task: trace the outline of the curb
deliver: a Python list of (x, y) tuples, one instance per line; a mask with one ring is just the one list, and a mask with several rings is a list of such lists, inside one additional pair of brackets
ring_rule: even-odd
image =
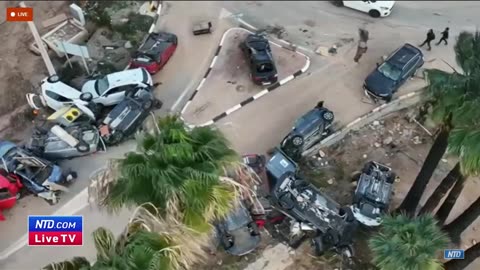
[[(323, 147), (331, 146), (341, 140), (351, 131), (359, 128), (370, 122), (380, 118), (390, 113), (395, 112), (410, 106), (419, 102), (423, 99), (420, 94), (424, 91), (421, 89), (416, 91), (400, 96), (389, 103), (386, 103), (373, 109), (369, 112), (347, 124), (341, 130), (337, 131), (321, 141), (316, 145), (306, 151), (302, 152), (302, 156), (310, 156), (314, 155)], [(408, 99), (410, 100), (414, 98), (418, 99), (411, 101), (411, 104), (406, 103), (402, 104), (402, 102)]]
[[(307, 71), (310, 65), (310, 58), (306, 55), (297, 51), (293, 51), (296, 53), (306, 58), (306, 62), (305, 66), (291, 75), (281, 80), (276, 83), (269, 86), (260, 92), (242, 101), (236, 105), (230, 108), (214, 117), (210, 120), (202, 124), (196, 125), (188, 124), (182, 116), (183, 114), (205, 82), (217, 60), (217, 58), (222, 48), (225, 39), (228, 33), (232, 30), (241, 30), (249, 32), (251, 35), (253, 32), (244, 28), (234, 27), (229, 29), (223, 34), (220, 42), (217, 48), (214, 56), (210, 65), (202, 79), (186, 103), (183, 107), (180, 113), (180, 117), (188, 127), (192, 128), (196, 126), (201, 127), (211, 125), (225, 117), (231, 114), (245, 106), (250, 103), (262, 97), (290, 81), (298, 77)], [(275, 46), (292, 51), (291, 47), (283, 46), (269, 40), (269, 42)]]

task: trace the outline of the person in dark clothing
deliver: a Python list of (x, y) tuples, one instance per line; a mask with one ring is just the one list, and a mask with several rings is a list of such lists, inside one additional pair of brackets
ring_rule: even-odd
[(446, 46), (447, 44), (448, 46), (448, 42), (447, 41), (449, 37), (449, 27), (447, 27), (442, 33), (441, 31), (442, 36), (441, 38), (436, 45), (439, 45), (443, 40)]
[(316, 108), (320, 108), (318, 109), (323, 108), (324, 101), (319, 101), (316, 106)]
[(428, 49), (427, 50), (431, 51), (431, 44), (429, 43), (435, 39), (435, 35), (432, 29), (430, 29), (427, 34), (426, 40), (420, 45), (419, 46), (419, 47), (423, 47), (426, 43), (428, 45)]

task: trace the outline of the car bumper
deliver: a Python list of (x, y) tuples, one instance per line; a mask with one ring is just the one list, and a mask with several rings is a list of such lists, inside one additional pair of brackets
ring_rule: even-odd
[(381, 15), (381, 17), (386, 17), (390, 15), (391, 13), (391, 9), (389, 10), (382, 10), (380, 11)]
[(390, 98), (387, 96), (383, 97), (375, 94), (373, 92), (369, 91), (367, 87), (364, 84), (363, 88), (364, 90), (364, 94), (367, 95), (365, 96), (375, 101), (380, 100), (387, 100)]
[(375, 227), (380, 225), (382, 220), (370, 218), (360, 213), (360, 212), (357, 207), (351, 206), (351, 209), (355, 219), (364, 225), (370, 227)]

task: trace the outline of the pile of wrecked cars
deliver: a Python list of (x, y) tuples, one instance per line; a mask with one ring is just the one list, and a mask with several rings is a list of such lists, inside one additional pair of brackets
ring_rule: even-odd
[(68, 191), (67, 186), (78, 176), (74, 171), (62, 169), (56, 162), (67, 159), (88, 155), (101, 150), (105, 151), (107, 146), (116, 145), (135, 134), (152, 111), (161, 107), (163, 103), (155, 98), (153, 92), (153, 82), (150, 74), (142, 67), (101, 76), (87, 81), (80, 91), (62, 82), (58, 75), (53, 75), (41, 81), (41, 94), (27, 94), (27, 100), (31, 107), (38, 111), (45, 112), (38, 115), (31, 137), (25, 145), (18, 146), (11, 142), (5, 141), (0, 141), (0, 157), (2, 162), (0, 168), (0, 210), (12, 208), (22, 192), (26, 191), (44, 199), (51, 204), (56, 204), (59, 200), (59, 191)]
[[(396, 176), (392, 169), (386, 165), (373, 161), (366, 163), (363, 169), (355, 175), (353, 180), (358, 182), (353, 193), (353, 200), (351, 205), (341, 206), (326, 194), (318, 189), (306, 179), (302, 175), (296, 162), (301, 158), (301, 154), (323, 139), (333, 133), (333, 112), (322, 106), (324, 102), (319, 102), (315, 107), (297, 120), (292, 130), (272, 152), (267, 157), (259, 154), (249, 154), (243, 156), (243, 163), (248, 166), (262, 181), (259, 185), (254, 187), (257, 198), (262, 205), (264, 212), (260, 219), (252, 212), (248, 215), (248, 207), (242, 206), (235, 210), (218, 228), (219, 241), (226, 251), (234, 255), (243, 255), (255, 249), (259, 244), (260, 235), (258, 229), (263, 227), (268, 230), (273, 237), (279, 238), (294, 249), (300, 246), (308, 238), (315, 256), (321, 256), (328, 251), (332, 251), (342, 256), (345, 263), (353, 267), (354, 261), (353, 238), (358, 228), (363, 226), (370, 227), (381, 225), (382, 217), (388, 212)], [(244, 231), (243, 235), (237, 232)]]

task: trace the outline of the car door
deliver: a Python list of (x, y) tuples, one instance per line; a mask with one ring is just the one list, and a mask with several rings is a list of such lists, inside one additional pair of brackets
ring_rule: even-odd
[(397, 89), (409, 78), (414, 74), (415, 70), (415, 68), (419, 60), (418, 56), (416, 56), (409, 61), (403, 69), (402, 74), (402, 76), (399, 84), (398, 84), (396, 89)]
[(344, 6), (357, 10), (368, 13), (371, 8), (369, 3), (373, 1), (361, 0), (363, 1), (343, 1), (344, 5)]
[(318, 118), (313, 121), (310, 128), (307, 132), (304, 139), (304, 149), (307, 149), (320, 140), (321, 136), (321, 131), (323, 131), (323, 121), (322, 121)]

